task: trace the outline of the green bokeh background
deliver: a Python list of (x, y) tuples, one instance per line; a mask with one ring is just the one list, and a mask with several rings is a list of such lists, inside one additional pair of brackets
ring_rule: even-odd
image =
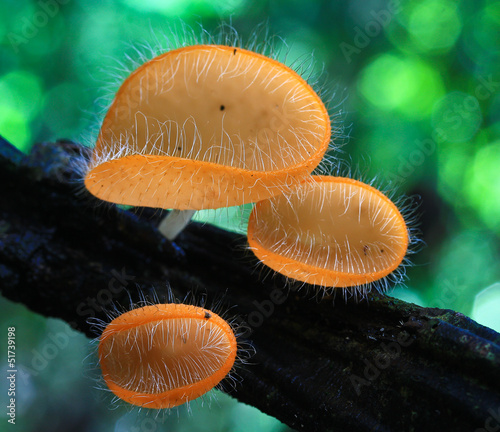
[[(308, 65), (313, 54), (313, 65), (305, 68), (315, 76), (322, 72), (323, 94), (331, 96), (329, 103), (331, 113), (344, 127), (344, 135), (336, 140), (345, 144), (336, 156), (363, 174), (364, 179), (378, 178), (378, 183), (391, 188), (397, 186), (401, 193), (420, 196), (420, 227), (425, 247), (413, 258), (414, 266), (409, 268), (407, 286), (395, 288), (392, 295), (423, 305), (454, 309), (500, 331), (500, 94), (500, 2), (491, 0), (350, 1), (182, 0), (123, 0), (119, 1), (51, 0), (1, 0), (0, 11), (0, 134), (26, 153), (34, 141), (64, 138), (87, 142), (98, 124), (102, 96), (109, 96), (119, 83), (119, 61), (127, 68), (127, 56), (134, 55), (134, 47), (155, 46), (173, 38), (173, 32), (182, 40), (182, 27), (192, 27), (199, 35), (201, 23), (208, 33), (215, 32), (222, 21), (231, 22), (245, 43), (258, 25), (264, 23), (269, 35), (274, 35), (275, 48), (287, 53), (287, 63)], [(6, 300), (0, 298), (2, 329), (16, 325), (20, 374), (18, 381), (18, 430), (89, 431), (152, 431), (157, 430), (284, 431), (286, 426), (222, 394), (210, 403), (192, 405), (192, 416), (183, 409), (160, 420), (120, 407), (111, 411), (105, 393), (93, 387), (88, 341), (60, 321), (44, 318)], [(3, 381), (1, 401), (7, 396)], [(6, 424), (2, 411), (0, 431)]]

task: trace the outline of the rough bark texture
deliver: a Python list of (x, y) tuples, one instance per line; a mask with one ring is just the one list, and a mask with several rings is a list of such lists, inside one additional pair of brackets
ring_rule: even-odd
[(152, 286), (161, 296), (168, 282), (175, 294), (182, 297), (189, 291), (205, 294), (209, 300), (220, 299), (229, 313), (249, 326), (242, 341), (252, 344), (256, 352), (250, 363), (237, 369), (242, 382), (229, 392), (241, 401), (252, 405), (300, 431), (458, 431), (493, 430), (500, 422), (500, 335), (451, 310), (423, 308), (388, 297), (375, 295), (359, 303), (342, 299), (317, 301), (290, 286), (279, 276), (269, 277), (245, 246), (245, 238), (207, 225), (191, 223), (174, 244), (163, 239), (155, 229), (161, 213), (145, 209), (131, 212), (98, 202), (84, 191), (70, 163), (87, 151), (75, 143), (61, 142), (36, 145), (30, 156), (24, 158), (5, 142), (0, 143), (1, 198), (0, 203), (0, 274), (2, 295), (45, 316), (62, 318), (90, 337), (95, 337), (87, 321), (90, 316), (105, 317), (103, 310), (112, 301), (124, 305), (138, 298), (138, 287), (149, 295)]

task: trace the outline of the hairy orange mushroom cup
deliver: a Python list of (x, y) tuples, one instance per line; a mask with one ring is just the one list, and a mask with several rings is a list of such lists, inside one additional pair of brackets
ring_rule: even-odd
[[(281, 193), (298, 184), (319, 164), (328, 147), (331, 131), (329, 115), (322, 101), (309, 84), (293, 70), (275, 60), (245, 49), (216, 45), (197, 45), (182, 48), (165, 53), (144, 64), (132, 73), (121, 86), (104, 119), (85, 180), (87, 189), (100, 199), (119, 204), (181, 210), (212, 209), (259, 201)], [(171, 239), (176, 236), (166, 225), (162, 223), (162, 232)]]
[(106, 326), (99, 340), (99, 361), (106, 384), (115, 395), (129, 403), (146, 408), (171, 408), (197, 398), (213, 388), (232, 370), (237, 354), (237, 342), (232, 328), (225, 320), (213, 312), (203, 308), (185, 304), (155, 304), (134, 309), (119, 316)]
[(380, 191), (369, 185), (349, 178), (324, 176), (311, 176), (293, 192), (256, 203), (250, 217), (248, 229), (248, 241), (251, 249), (264, 264), (287, 277), (323, 287), (364, 287), (387, 276), (399, 267), (405, 257), (410, 240), (408, 228), (402, 215), (394, 203)]

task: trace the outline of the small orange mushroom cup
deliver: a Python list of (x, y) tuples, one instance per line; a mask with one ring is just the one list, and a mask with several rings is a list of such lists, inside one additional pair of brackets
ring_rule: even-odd
[(155, 58), (135, 70), (121, 86), (104, 119), (85, 179), (86, 188), (99, 199), (119, 204), (191, 211), (179, 217), (182, 221), (176, 229), (172, 221), (161, 224), (160, 229), (166, 237), (173, 239), (195, 210), (234, 206), (266, 199), (291, 189), (307, 177), (320, 162), (328, 147), (331, 131), (329, 115), (322, 101), (306, 81), (291, 69), (275, 60), (245, 49), (216, 45), (196, 45), (173, 50)]
[(349, 178), (325, 176), (311, 176), (292, 192), (264, 200), (256, 204), (250, 216), (248, 228), (248, 240), (251, 250), (268, 267), (290, 278), (325, 288), (367, 287), (394, 272), (403, 262), (410, 241), (409, 232), (404, 218), (394, 203), (380, 191), (369, 185)]

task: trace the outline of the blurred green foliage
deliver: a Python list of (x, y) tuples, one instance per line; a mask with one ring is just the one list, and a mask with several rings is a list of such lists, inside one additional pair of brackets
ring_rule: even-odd
[[(500, 246), (500, 96), (500, 0), (354, 0), (348, 1), (302, 0), (106, 0), (95, 2), (80, 0), (3, 0), (0, 4), (0, 133), (26, 153), (34, 141), (67, 138), (86, 141), (99, 124), (99, 98), (111, 96), (124, 73), (117, 73), (120, 63), (126, 70), (129, 56), (134, 56), (134, 49), (182, 40), (183, 28), (191, 26), (197, 34), (201, 23), (208, 33), (215, 32), (221, 21), (231, 22), (244, 41), (249, 40), (255, 27), (264, 22), (270, 35), (280, 36), (274, 40), (276, 49), (285, 47), (289, 65), (296, 59), (309, 72), (323, 72), (324, 94), (334, 87), (338, 91), (329, 102), (332, 115), (342, 109), (341, 117), (351, 138), (338, 137), (337, 142), (347, 142), (336, 156), (347, 161), (368, 179), (375, 177), (388, 189), (397, 187), (401, 193), (420, 195), (420, 227), (426, 247), (412, 258), (415, 265), (409, 269), (407, 287), (398, 287), (392, 294), (423, 305), (456, 309), (500, 331)], [(54, 325), (3, 300), (2, 309), (10, 311), (5, 324), (16, 321), (20, 328), (33, 328), (33, 333), (23, 334), (24, 354), (31, 363), (33, 347), (44, 342)], [(53, 398), (77, 390), (56, 379), (60, 365), (55, 359), (50, 382), (43, 384), (42, 373), (26, 380), (26, 403), (30, 407), (40, 394), (35, 387), (47, 385)], [(104, 419), (104, 409), (89, 421), (89, 430), (112, 430), (110, 425), (120, 417), (115, 430), (130, 430), (130, 414)], [(220, 409), (240, 413), (241, 406), (228, 408), (224, 399)], [(228, 421), (220, 430), (244, 430)], [(258, 430), (282, 430), (278, 423), (271, 424)], [(315, 58), (312, 71), (306, 68), (312, 52)], [(71, 342), (80, 347), (86, 342), (75, 336)], [(192, 431), (196, 422), (194, 416), (187, 419)], [(227, 219), (235, 220), (235, 213), (227, 212)], [(181, 430), (180, 422), (168, 430)]]

